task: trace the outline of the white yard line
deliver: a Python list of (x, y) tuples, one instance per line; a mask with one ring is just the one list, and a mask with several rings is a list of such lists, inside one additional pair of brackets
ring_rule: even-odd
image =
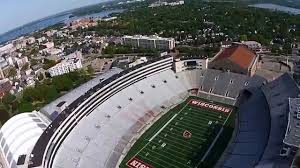
[(210, 152), (216, 142), (221, 134), (223, 130), (223, 126), (218, 133), (216, 137), (213, 142), (212, 142), (210, 146), (203, 157), (202, 158), (200, 162), (199, 162), (197, 166), (198, 168), (199, 164), (205, 160), (207, 156)]
[(198, 167), (200, 163), (204, 161), (210, 152), (216, 142), (221, 134), (224, 128), (223, 128), (226, 123), (231, 115), (232, 111), (231, 111), (229, 115), (227, 117), (222, 126), (222, 127), (215, 138), (214, 141), (213, 141), (208, 149), (205, 154), (197, 165), (197, 167)]
[(171, 121), (172, 123), (172, 120), (179, 114), (175, 114), (162, 128), (157, 132), (156, 133), (156, 134), (152, 136), (149, 140), (150, 141), (151, 141), (165, 128)]
[[(156, 133), (148, 142), (147, 144), (134, 155), (134, 157), (138, 155), (148, 144), (149, 146), (149, 143), (153, 140), (156, 135), (159, 135)], [(171, 120), (173, 119), (183, 111), (186, 107), (187, 106), (188, 106), (191, 100), (189, 100), (181, 110), (173, 116)], [(171, 122), (168, 121), (164, 126), (164, 127)]]
[(189, 100), (181, 110), (177, 113), (163, 126), (154, 136), (149, 139), (149, 141), (152, 141), (165, 127), (178, 115), (187, 107), (185, 106), (188, 106), (191, 100)]

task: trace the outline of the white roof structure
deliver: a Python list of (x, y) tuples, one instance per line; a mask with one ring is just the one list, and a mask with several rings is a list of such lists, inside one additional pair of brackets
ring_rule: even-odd
[(31, 151), (34, 146), (36, 142), (47, 126), (48, 126), (49, 122), (45, 116), (38, 112), (34, 111), (35, 112), (18, 114), (10, 119), (1, 127), (0, 132), (0, 140), (1, 142), (0, 149), (4, 159), (5, 159), (5, 163), (1, 163), (9, 167), (14, 168), (18, 166), (17, 165), (19, 157), (23, 155), (24, 161), (27, 154)]
[(155, 35), (148, 36), (138, 35), (130, 36), (126, 35), (122, 37), (124, 38), (137, 39), (152, 40), (174, 40), (174, 38), (166, 38)]

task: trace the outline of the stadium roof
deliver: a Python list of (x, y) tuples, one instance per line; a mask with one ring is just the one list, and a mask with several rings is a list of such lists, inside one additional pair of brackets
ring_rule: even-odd
[(218, 60), (227, 59), (243, 68), (248, 69), (252, 64), (256, 58), (256, 54), (254, 53), (244, 45), (235, 45), (228, 48), (226, 48), (222, 51), (215, 57), (213, 61)]
[(37, 112), (30, 113), (25, 113), (19, 114), (15, 116), (10, 119), (1, 127), (0, 132), (1, 145), (0, 149), (5, 156), (6, 164), (10, 167), (15, 167), (16, 164), (20, 155), (25, 155), (29, 153), (28, 151), (31, 151), (35, 144), (38, 139), (47, 126), (48, 121), (42, 118), (46, 118), (40, 115), (43, 115)]

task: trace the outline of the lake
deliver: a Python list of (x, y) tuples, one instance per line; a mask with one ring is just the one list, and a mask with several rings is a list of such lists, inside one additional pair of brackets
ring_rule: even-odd
[(296, 15), (300, 14), (300, 9), (288, 7), (274, 4), (268, 3), (259, 3), (257, 4), (250, 5), (248, 6), (254, 7), (268, 9), (279, 11), (280, 11), (292, 14), (296, 14)]
[(55, 15), (38, 20), (30, 23), (23, 26), (10, 31), (1, 35), (0, 36), (0, 44), (7, 42), (7, 41), (15, 39), (23, 35), (29, 34), (34, 32), (48, 27), (56, 24), (63, 23), (67, 21), (70, 21), (82, 18), (99, 17), (104, 17), (108, 16), (113, 13), (120, 13), (124, 11), (124, 9), (117, 9), (113, 10), (103, 11), (101, 12), (83, 16), (78, 16), (70, 17), (73, 16), (71, 12), (67, 12)]

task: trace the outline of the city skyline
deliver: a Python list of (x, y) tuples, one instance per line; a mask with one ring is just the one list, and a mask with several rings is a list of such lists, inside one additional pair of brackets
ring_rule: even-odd
[[(12, 0), (2, 0), (0, 7), (0, 35), (19, 27), (34, 21), (59, 13), (73, 9), (85, 6), (99, 3), (104, 2), (110, 0), (73, 0), (63, 1), (55, 0), (49, 1), (29, 0), (25, 1), (27, 2), (22, 1)], [(44, 7), (47, 6), (47, 8)]]

